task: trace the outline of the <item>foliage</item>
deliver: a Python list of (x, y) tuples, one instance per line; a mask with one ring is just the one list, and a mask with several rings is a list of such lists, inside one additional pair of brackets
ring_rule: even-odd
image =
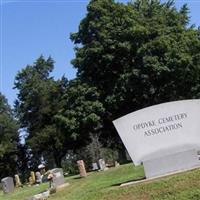
[(98, 163), (98, 160), (102, 158), (102, 150), (103, 146), (101, 142), (100, 143), (100, 139), (99, 135), (96, 134), (94, 135), (91, 134), (90, 137), (91, 142), (85, 147), (83, 152), (82, 154), (83, 158), (81, 159), (87, 160), (89, 165), (91, 165), (91, 163)]
[(99, 102), (99, 93), (97, 92), (95, 87), (89, 87), (86, 83), (82, 83), (78, 78), (69, 82), (63, 95), (60, 103), (62, 106), (58, 113), (55, 117), (57, 123), (67, 137), (68, 143), (68, 149), (75, 150), (85, 146), (88, 142), (90, 134), (100, 130), (101, 125), (102, 121), (102, 117), (104, 113), (104, 108), (101, 102)]
[(77, 79), (68, 82), (63, 76), (61, 80), (55, 81), (50, 75), (50, 73), (53, 69), (53, 60), (49, 57), (46, 61), (42, 56), (37, 59), (33, 66), (28, 66), (16, 75), (15, 87), (19, 90), (18, 97), (15, 106), (21, 124), (21, 128), (26, 128), (28, 135), (26, 140), (32, 151), (34, 162), (33, 168), (39, 163), (42, 157), (47, 160), (51, 160), (49, 156), (53, 157), (57, 166), (61, 166), (61, 161), (68, 149), (75, 150), (87, 144), (90, 132), (97, 131), (101, 124), (101, 117), (104, 111), (102, 104), (98, 101), (99, 95), (95, 88), (91, 87)]
[(76, 154), (72, 151), (69, 150), (69, 152), (68, 150), (65, 156), (62, 160), (62, 167), (64, 172), (70, 174), (68, 175), (73, 175), (78, 174), (78, 170), (77, 161), (78, 159), (77, 154)]
[(92, 163), (96, 163), (98, 164), (99, 159), (104, 159), (107, 164), (114, 165), (114, 161), (117, 161), (119, 158), (117, 149), (112, 149), (109, 147), (104, 147), (104, 146), (101, 141), (100, 135), (96, 134), (91, 134), (90, 137), (90, 143), (86, 146), (77, 151), (78, 157), (80, 159), (84, 160), (87, 170), (91, 170), (92, 168)]
[(40, 163), (40, 160), (43, 155), (48, 152), (55, 160), (56, 164), (60, 167), (60, 162), (63, 155), (63, 135), (59, 131), (54, 121), (54, 117), (57, 112), (59, 108), (59, 101), (67, 81), (64, 77), (60, 80), (56, 81), (50, 76), (54, 66), (54, 61), (49, 57), (46, 61), (43, 56), (40, 56), (32, 66), (28, 65), (17, 74), (15, 80), (15, 88), (19, 91), (18, 95), (18, 99), (15, 104), (16, 113), (20, 121), (21, 127), (26, 129), (28, 134), (26, 140), (32, 151), (33, 156), (38, 161), (34, 163), (33, 167)]
[(18, 131), (18, 126), (17, 122), (14, 117), (13, 113), (10, 107), (7, 102), (6, 98), (0, 93), (0, 173), (0, 178), (2, 178), (9, 175), (13, 175), (16, 171), (17, 163), (17, 147), (19, 142)]
[(105, 162), (110, 165), (111, 165), (111, 166), (115, 164), (115, 161), (118, 161), (119, 159), (118, 151), (114, 149), (108, 148), (104, 148), (106, 147), (102, 148), (102, 158), (105, 159)]
[(178, 11), (174, 6), (173, 0), (162, 4), (159, 0), (138, 0), (131, 2), (126, 5), (121, 3), (115, 3), (114, 0), (92, 0), (87, 7), (88, 12), (85, 18), (81, 21), (78, 32), (71, 34), (71, 38), (75, 45), (76, 57), (72, 62), (74, 67), (78, 69), (78, 76), (84, 81), (97, 88), (100, 92), (101, 98), (111, 120), (135, 110), (155, 104), (168, 101), (199, 97), (200, 63), (200, 39), (198, 31), (193, 27), (188, 26), (189, 21), (187, 5), (185, 5)]

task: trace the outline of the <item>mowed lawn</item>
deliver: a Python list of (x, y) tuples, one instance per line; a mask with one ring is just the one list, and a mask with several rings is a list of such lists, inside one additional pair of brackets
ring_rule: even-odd
[[(124, 182), (133, 180), (142, 179), (144, 176), (143, 168), (141, 166), (135, 167), (131, 164), (126, 164), (116, 168), (112, 168), (107, 171), (103, 172), (95, 172), (89, 173), (87, 178), (79, 178), (79, 176), (75, 176), (66, 178), (66, 182), (68, 182), (71, 184), (66, 189), (61, 192), (52, 195), (48, 200), (200, 200), (200, 169), (198, 169), (159, 179), (153, 181), (142, 183), (135, 185), (123, 187), (119, 187), (119, 184)], [(43, 184), (39, 186), (25, 187), (21, 189), (17, 189), (14, 194), (8, 195), (4, 195), (0, 192), (0, 200), (24, 200), (25, 198), (44, 190), (48, 187), (48, 184)]]

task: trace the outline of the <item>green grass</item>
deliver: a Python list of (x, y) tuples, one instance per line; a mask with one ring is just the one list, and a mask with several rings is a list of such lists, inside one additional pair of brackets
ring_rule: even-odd
[[(140, 179), (144, 176), (143, 168), (141, 166), (135, 167), (131, 164), (126, 164), (128, 165), (123, 165), (116, 168), (112, 168), (107, 171), (103, 172), (97, 172), (89, 173), (87, 178), (79, 178), (79, 176), (75, 176), (66, 178), (66, 182), (68, 182), (71, 184), (66, 189), (61, 192), (52, 195), (48, 200), (200, 200), (200, 169), (198, 169), (163, 178), (158, 179), (150, 182), (140, 183), (136, 185), (121, 187), (117, 186), (121, 183), (128, 181)], [(0, 200), (24, 200), (25, 198), (44, 190), (44, 189), (48, 187), (48, 184), (43, 184), (38, 187), (37, 186), (29, 187), (25, 187), (21, 189), (17, 189), (13, 194), (8, 195), (4, 195), (0, 192)]]

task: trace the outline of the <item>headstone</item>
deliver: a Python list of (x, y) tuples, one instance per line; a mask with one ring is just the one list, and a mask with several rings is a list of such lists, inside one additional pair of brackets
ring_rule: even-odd
[(3, 191), (5, 194), (14, 192), (14, 182), (12, 177), (6, 177), (5, 179), (4, 177), (1, 181)]
[(98, 164), (96, 163), (92, 163), (92, 170), (95, 171), (99, 169)]
[(134, 112), (133, 112), (118, 119), (113, 122), (129, 154), (135, 165), (138, 165), (143, 163), (146, 177), (149, 178), (164, 175), (182, 170), (186, 170), (200, 166), (200, 161), (197, 154), (200, 149), (200, 125), (199, 121), (200, 109), (200, 99), (196, 100), (185, 100), (166, 103), (153, 106)]
[(38, 170), (35, 174), (36, 179), (36, 183), (39, 184), (42, 182), (42, 178), (40, 172)]
[(78, 166), (80, 175), (82, 177), (86, 177), (87, 175), (84, 162), (83, 160), (78, 160), (80, 161), (77, 161)]
[(105, 170), (107, 169), (106, 164), (104, 159), (99, 159), (98, 163), (99, 165), (100, 170), (104, 171)]
[(120, 166), (120, 165), (116, 160), (114, 163), (115, 168), (116, 167)]
[(33, 185), (33, 181), (31, 176), (28, 178), (29, 186), (32, 186)]
[(40, 174), (43, 175), (46, 173), (45, 166), (44, 164), (40, 164), (38, 167), (39, 171), (40, 169)]
[(16, 187), (21, 187), (22, 185), (18, 174), (16, 174), (15, 177), (15, 183)]
[(56, 168), (49, 171), (51, 172), (53, 176), (52, 177), (51, 183), (51, 187), (56, 188), (59, 186), (63, 185), (65, 182), (62, 168)]
[(36, 180), (34, 171), (31, 171), (32, 184), (35, 184)]

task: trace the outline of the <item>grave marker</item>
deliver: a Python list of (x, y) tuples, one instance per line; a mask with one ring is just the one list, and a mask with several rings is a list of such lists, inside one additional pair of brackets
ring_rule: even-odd
[(2, 187), (4, 194), (10, 193), (14, 192), (14, 182), (12, 177), (5, 177), (7, 178), (3, 178), (1, 181)]
[(80, 161), (77, 161), (78, 166), (80, 175), (82, 177), (86, 177), (87, 175), (85, 168), (85, 165), (83, 160), (78, 160)]

